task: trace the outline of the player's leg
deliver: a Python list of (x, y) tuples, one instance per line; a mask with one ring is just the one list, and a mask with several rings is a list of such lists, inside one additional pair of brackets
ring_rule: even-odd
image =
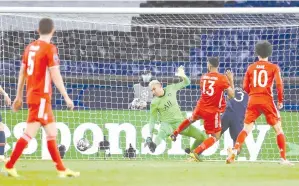
[(228, 151), (228, 156), (226, 160), (226, 164), (227, 162), (228, 164), (234, 162), (235, 158), (240, 150), (248, 134), (252, 131), (254, 124), (255, 120), (259, 117), (261, 113), (257, 110), (260, 110), (256, 107), (258, 107), (261, 105), (256, 106), (258, 105), (251, 104), (249, 103), (247, 108), (246, 110), (244, 124), (243, 130), (240, 132), (237, 138), (233, 149), (229, 148)]
[(43, 127), (45, 131), (47, 140), (47, 147), (53, 161), (56, 165), (56, 168), (58, 172), (60, 177), (76, 177), (80, 175), (80, 173), (78, 172), (74, 172), (68, 169), (66, 169), (63, 163), (59, 153), (57, 144), (56, 142), (57, 130), (55, 121), (54, 116), (51, 105), (50, 103), (47, 103), (45, 107), (45, 112), (43, 120), (42, 118)]
[(204, 115), (203, 113), (204, 125), (204, 126), (206, 133), (210, 135), (207, 139), (206, 139), (195, 149), (194, 149), (193, 153), (190, 154), (190, 156), (196, 159), (199, 159), (198, 154), (200, 154), (205, 150), (211, 147), (212, 146), (220, 139), (221, 135), (221, 124), (220, 113), (205, 113)]
[(230, 127), (231, 119), (231, 114), (230, 114), (231, 112), (227, 110), (228, 111), (225, 111), (221, 117), (221, 127), (222, 129), (221, 134), (222, 134)]
[(47, 142), (47, 147), (52, 159), (56, 165), (56, 169), (59, 171), (64, 171), (66, 168), (64, 166), (57, 148), (56, 140), (57, 132), (56, 124), (53, 122), (43, 126), (44, 129), (47, 137), (46, 136)]
[(283, 164), (291, 165), (291, 164), (286, 158), (286, 139), (283, 130), (281, 126), (281, 121), (279, 112), (276, 107), (273, 101), (272, 104), (265, 105), (263, 108), (263, 112), (265, 116), (267, 123), (272, 126), (276, 134), (276, 139), (278, 147), (280, 152), (281, 162)]
[(170, 124), (166, 123), (161, 123), (161, 125), (158, 133), (154, 140), (154, 142), (157, 146), (163, 141), (161, 140), (165, 140), (173, 131), (173, 127)]
[(202, 143), (206, 138), (207, 137), (205, 133), (202, 132), (197, 128), (191, 125), (190, 127), (182, 132), (181, 133), (182, 135), (194, 138), (195, 140), (190, 149), (192, 151)]
[(14, 170), (14, 165), (21, 155), (23, 151), (26, 147), (30, 141), (31, 139), (35, 137), (40, 127), (41, 126), (39, 122), (34, 122), (30, 123), (27, 123), (27, 125), (23, 135), (21, 138), (19, 138), (13, 151), (8, 162), (5, 165), (5, 170), (3, 171), (6, 171), (8, 175), (15, 177), (18, 177), (18, 175), (15, 169)]
[(200, 105), (197, 105), (195, 108), (191, 117), (186, 119), (181, 122), (181, 123), (174, 132), (174, 135), (176, 135), (180, 133), (188, 127), (193, 123), (203, 117), (201, 117), (203, 111), (204, 110), (200, 109)]
[(2, 122), (2, 118), (0, 113), (0, 163), (1, 161), (5, 161), (5, 159), (4, 154), (6, 141), (4, 129), (4, 124)]
[[(244, 122), (243, 121), (245, 120), (236, 118), (231, 122), (229, 129), (230, 135), (233, 141), (234, 146), (236, 142), (238, 136), (242, 130), (244, 126)], [(242, 146), (238, 149), (238, 154), (240, 154)]]

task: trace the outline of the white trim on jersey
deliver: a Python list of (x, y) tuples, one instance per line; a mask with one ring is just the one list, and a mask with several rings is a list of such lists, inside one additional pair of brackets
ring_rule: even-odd
[(224, 90), (223, 92), (222, 90), (221, 95), (218, 107), (221, 108), (222, 105), (221, 105), (223, 97), (223, 94)]
[(218, 128), (219, 126), (218, 115), (218, 111), (215, 115), (215, 128)]
[(42, 98), (41, 97), (40, 104), (38, 114), (38, 118), (43, 118), (44, 116), (45, 109), (46, 99)]
[(46, 69), (45, 79), (44, 92), (45, 93), (49, 93), (50, 85), (50, 76), (48, 66)]

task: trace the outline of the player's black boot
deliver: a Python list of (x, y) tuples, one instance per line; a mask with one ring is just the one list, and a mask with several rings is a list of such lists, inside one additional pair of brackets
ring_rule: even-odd
[(190, 148), (186, 148), (185, 151), (186, 154), (190, 154), (191, 151)]

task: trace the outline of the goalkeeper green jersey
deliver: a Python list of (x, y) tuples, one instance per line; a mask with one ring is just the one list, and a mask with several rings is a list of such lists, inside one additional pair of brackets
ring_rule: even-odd
[(156, 97), (152, 100), (150, 108), (150, 124), (154, 124), (158, 122), (171, 124), (175, 123), (180, 122), (185, 118), (184, 114), (181, 112), (180, 107), (177, 100), (177, 91), (189, 85), (190, 84), (190, 80), (188, 77), (184, 77), (182, 82), (181, 82), (174, 84), (169, 85), (164, 88), (164, 95), (159, 97)]

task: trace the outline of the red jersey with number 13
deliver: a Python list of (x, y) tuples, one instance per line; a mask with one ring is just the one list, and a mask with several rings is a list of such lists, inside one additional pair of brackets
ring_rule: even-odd
[[(280, 71), (279, 67), (275, 64), (271, 63), (267, 61), (257, 61), (249, 66), (246, 72), (244, 79), (243, 85), (243, 89), (248, 93), (250, 97), (255, 97), (262, 101), (263, 101), (268, 98), (272, 99), (273, 101), (273, 84), (275, 78), (278, 97), (278, 100), (281, 104), (283, 101), (283, 83), (281, 78)], [(256, 101), (260, 103), (258, 100)]]
[(59, 66), (59, 60), (57, 52), (57, 48), (52, 44), (40, 40), (36, 40), (27, 46), (24, 52), (22, 63), (25, 65), (25, 72), (27, 79), (26, 87), (27, 89), (27, 104), (39, 104), (41, 99), (45, 99), (47, 103), (51, 103), (52, 87), (51, 78), (49, 72), (49, 68)]
[(200, 81), (201, 95), (201, 96), (198, 102), (201, 108), (208, 112), (212, 113), (219, 112), (221, 111), (221, 107), (223, 103), (223, 99), (224, 97), (223, 95), (225, 90), (229, 88), (230, 86), (228, 79), (226, 76), (217, 72), (211, 72), (202, 76)]

